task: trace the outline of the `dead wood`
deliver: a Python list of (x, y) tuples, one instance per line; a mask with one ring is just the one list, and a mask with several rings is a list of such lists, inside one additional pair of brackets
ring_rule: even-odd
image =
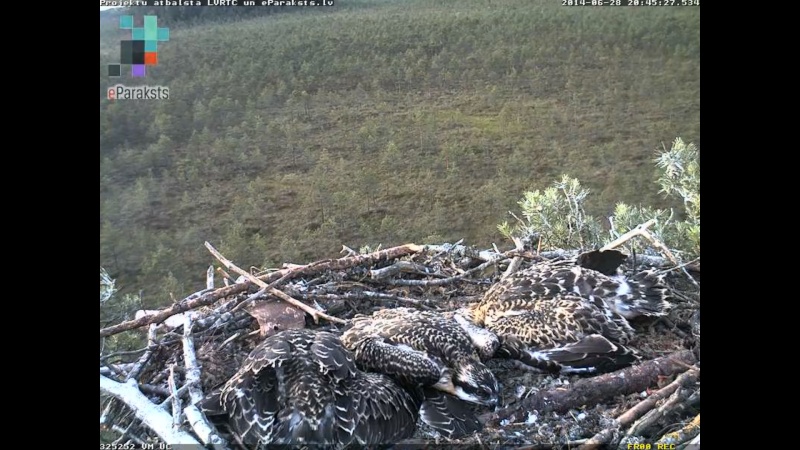
[(302, 298), (310, 300), (342, 300), (376, 300), (384, 302), (394, 302), (408, 304), (420, 309), (431, 310), (435, 309), (417, 299), (395, 295), (369, 291), (353, 291), (340, 294), (322, 293), (315, 293), (297, 294)]
[(699, 435), (700, 431), (700, 413), (695, 418), (678, 431), (666, 434), (655, 443), (668, 446), (682, 443), (692, 439)]
[(644, 400), (638, 403), (633, 407), (621, 414), (616, 420), (618, 427), (605, 429), (598, 433), (586, 442), (584, 449), (590, 449), (597, 448), (597, 446), (604, 445), (611, 441), (618, 428), (623, 428), (629, 425), (649, 411), (660, 401), (673, 394), (676, 390), (682, 386), (688, 386), (695, 383), (699, 376), (699, 370), (695, 369), (690, 369), (677, 377), (673, 382), (651, 394)]
[[(186, 417), (195, 433), (199, 436), (203, 444), (226, 445), (226, 442), (218, 434), (213, 426), (206, 421), (205, 417), (196, 406), (203, 400), (204, 395), (201, 389), (201, 370), (198, 364), (192, 334), (192, 325), (191, 318), (185, 317), (184, 321), (182, 338), (184, 362), (186, 370), (186, 383), (188, 387), (190, 399), (190, 403), (184, 411)], [(177, 392), (172, 391), (173, 398), (178, 398)]]
[(136, 416), (165, 442), (170, 445), (199, 445), (198, 441), (188, 433), (179, 429), (173, 428), (171, 415), (153, 403), (139, 391), (134, 380), (124, 383), (119, 383), (108, 378), (100, 375), (100, 390), (120, 400), (130, 408)]
[(370, 271), (370, 279), (377, 280), (383, 279), (402, 273), (410, 273), (426, 275), (435, 275), (434, 271), (426, 266), (409, 261), (399, 261), (394, 264), (380, 269), (374, 269)]
[(236, 284), (231, 286), (217, 289), (213, 291), (196, 298), (191, 299), (187, 298), (177, 303), (154, 314), (149, 315), (145, 315), (137, 319), (126, 321), (119, 324), (107, 327), (100, 330), (100, 337), (107, 337), (125, 331), (142, 327), (155, 323), (161, 323), (171, 316), (212, 304), (221, 299), (230, 296), (246, 291), (248, 288), (248, 284)]
[(632, 425), (625, 435), (630, 436), (637, 436), (642, 435), (645, 430), (654, 425), (662, 418), (678, 409), (683, 409), (684, 402), (689, 398), (692, 390), (679, 386), (675, 392), (665, 401), (663, 405), (649, 411)]
[(519, 403), (482, 417), (484, 422), (496, 425), (502, 420), (511, 418), (517, 414), (525, 414), (525, 411), (554, 412), (563, 413), (572, 409), (592, 406), (612, 397), (634, 393), (643, 391), (656, 383), (660, 377), (670, 376), (685, 371), (687, 367), (696, 362), (693, 352), (687, 350), (683, 350), (618, 371), (586, 379), (581, 379), (568, 388), (559, 388), (537, 392), (524, 399)]
[(220, 253), (209, 243), (205, 242), (207, 249), (227, 268), (245, 277), (250, 282), (264, 289), (269, 293), (295, 306), (309, 314), (317, 324), (320, 317), (332, 322), (347, 324), (347, 321), (334, 317), (328, 315), (295, 299), (281, 291), (275, 288), (270, 288), (268, 284), (238, 267)]
[[(389, 261), (409, 254), (423, 251), (424, 247), (412, 243), (400, 246), (382, 250), (368, 254), (346, 257), (333, 260), (323, 260), (306, 265), (272, 272), (258, 279), (268, 282), (276, 281), (289, 274), (296, 276), (303, 274), (307, 275), (328, 270), (341, 270), (363, 264), (373, 264), (384, 261)], [(125, 331), (145, 326), (154, 323), (159, 323), (174, 315), (204, 306), (210, 305), (221, 299), (244, 292), (250, 287), (248, 283), (238, 283), (231, 286), (223, 287), (194, 298), (190, 296), (168, 308), (162, 310), (158, 313), (104, 328), (100, 330), (100, 337), (107, 337)]]
[[(206, 288), (164, 309), (144, 312), (139, 318), (101, 329), (101, 338), (148, 325), (148, 344), (140, 349), (101, 350), (101, 397), (120, 386), (126, 393), (106, 403), (101, 413), (101, 428), (118, 430), (121, 442), (145, 442), (174, 429), (173, 423), (196, 443), (221, 446), (221, 435), (206, 419), (195, 403), (212, 387), (229, 378), (260, 339), (259, 330), (287, 327), (271, 308), (259, 308), (259, 304), (279, 305), (303, 311), (289, 324), (339, 332), (337, 325), (306, 323), (306, 313), (339, 323), (355, 314), (369, 313), (380, 306), (391, 307), (400, 304), (416, 308), (451, 311), (479, 298), (488, 286), (487, 268), (497, 273), (536, 260), (575, 257), (579, 251), (561, 250), (541, 253), (518, 247), (509, 251), (480, 251), (458, 244), (423, 246), (411, 244), (360, 255), (351, 250), (345, 257), (302, 265), (285, 264), (283, 268), (263, 273), (245, 272), (216, 251), (222, 267), (206, 271)], [(591, 445), (598, 439), (607, 444), (620, 437), (620, 427), (627, 427), (676, 391), (665, 388), (657, 392), (632, 409), (617, 418), (612, 427), (597, 433), (596, 419), (613, 420), (606, 410), (624, 394), (637, 393), (655, 385), (659, 378), (690, 370), (677, 378), (684, 380), (699, 370), (689, 369), (699, 355), (686, 350), (611, 374), (581, 379), (567, 388), (551, 389), (554, 380), (549, 375), (536, 375), (541, 390), (494, 414), (487, 414), (481, 419), (495, 424), (501, 421), (509, 426), (489, 428), (466, 441), (447, 443), (485, 446), (503, 442), (530, 449), (558, 446)], [(652, 423), (663, 426), (666, 419), (682, 425), (693, 416), (680, 409), (700, 394), (687, 392)], [(531, 376), (509, 371), (503, 398), (521, 398), (512, 392), (523, 386), (530, 392)], [(670, 342), (656, 341), (652, 349), (681, 347), (685, 344), (639, 323), (642, 332)], [(575, 430), (562, 434), (563, 440), (553, 437), (570, 418), (562, 413), (578, 408), (590, 419), (572, 419)], [(667, 258), (637, 255), (635, 263), (677, 270)], [(227, 283), (240, 274), (239, 283), (213, 290), (214, 271), (219, 270)], [(431, 436), (421, 429), (415, 438), (418, 443), (435, 446)], [(561, 413), (538, 416), (538, 423), (531, 427), (529, 411)], [(672, 318), (677, 326), (688, 326), (683, 316)], [(697, 309), (700, 291), (696, 292), (698, 299), (686, 305), (690, 309)], [(686, 434), (684, 441), (699, 437), (699, 428), (696, 434)], [(643, 431), (653, 433), (657, 426), (646, 426)], [(696, 336), (699, 342), (699, 315)], [(643, 436), (654, 441), (659, 436)], [(129, 385), (114, 380), (129, 380)], [(693, 261), (682, 267), (691, 268)]]

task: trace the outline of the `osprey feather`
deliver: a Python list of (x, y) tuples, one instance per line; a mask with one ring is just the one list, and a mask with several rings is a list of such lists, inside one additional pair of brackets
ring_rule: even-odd
[(632, 351), (623, 346), (632, 338), (634, 331), (627, 320), (641, 316), (660, 316), (668, 311), (667, 292), (661, 275), (654, 271), (643, 271), (627, 278), (616, 270), (625, 258), (621, 253), (613, 250), (605, 252), (590, 252), (573, 259), (541, 262), (513, 274), (491, 287), (481, 301), (459, 312), (464, 318), (497, 334), (502, 344), (496, 356), (519, 359), (529, 365), (546, 370), (560, 370), (562, 365), (589, 371), (606, 370), (629, 364), (636, 359)]
[(352, 353), (343, 347), (338, 337), (330, 333), (305, 330), (287, 330), (269, 337), (253, 350), (239, 371), (227, 382), (204, 399), (203, 410), (217, 422), (225, 422), (238, 441), (249, 448), (263, 449), (272, 444), (320, 444), (342, 447), (352, 444), (362, 445), (391, 443), (411, 436), (414, 432), (422, 400), (421, 392), (405, 389), (392, 379), (382, 374), (363, 372), (356, 367)]
[(480, 429), (480, 423), (458, 399), (473, 403), (494, 406), (498, 403), (499, 385), (493, 373), (485, 366), (469, 334), (454, 320), (436, 312), (416, 310), (402, 307), (377, 311), (372, 316), (358, 315), (352, 321), (352, 326), (342, 336), (343, 343), (354, 352), (357, 363), (366, 370), (380, 372), (395, 378), (405, 385), (415, 385), (424, 388), (426, 400), (422, 408), (422, 417), (425, 422), (452, 438)]

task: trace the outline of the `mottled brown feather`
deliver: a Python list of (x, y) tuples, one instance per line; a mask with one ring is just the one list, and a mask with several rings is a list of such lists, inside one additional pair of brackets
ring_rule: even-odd
[(340, 448), (350, 444), (385, 444), (409, 437), (413, 434), (423, 398), (421, 393), (404, 389), (395, 381), (385, 375), (363, 372), (356, 367), (353, 354), (342, 345), (338, 337), (330, 333), (305, 330), (289, 330), (271, 336), (254, 349), (239, 371), (224, 385), (205, 400), (203, 408), (211, 416), (221, 416), (237, 439), (249, 447), (261, 449), (272, 444), (325, 444)]

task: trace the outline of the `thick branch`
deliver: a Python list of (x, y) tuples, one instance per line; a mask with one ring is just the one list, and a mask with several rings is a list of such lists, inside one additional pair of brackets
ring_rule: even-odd
[(607, 428), (598, 433), (586, 442), (582, 449), (594, 449), (611, 441), (616, 430), (628, 426), (655, 406), (657, 402), (673, 394), (680, 386), (686, 386), (695, 383), (700, 373), (695, 369), (691, 369), (676, 378), (673, 382), (649, 396), (644, 400), (638, 403), (627, 411), (620, 415), (617, 419), (618, 428)]
[(214, 303), (220, 299), (246, 291), (249, 286), (246, 284), (236, 284), (231, 286), (218, 289), (196, 298), (187, 298), (171, 306), (156, 313), (142, 316), (142, 317), (105, 328), (100, 330), (100, 337), (107, 337), (125, 331), (149, 325), (155, 323), (161, 323), (171, 316)]
[(519, 410), (552, 411), (563, 413), (571, 409), (595, 405), (608, 398), (620, 395), (626, 395), (642, 391), (656, 383), (659, 377), (669, 376), (685, 371), (688, 367), (696, 362), (694, 355), (690, 350), (684, 350), (614, 372), (578, 381), (569, 388), (558, 388), (535, 393), (516, 404), (491, 414), (485, 415), (483, 419), (495, 424), (516, 414)]
[(172, 417), (165, 411), (148, 400), (137, 388), (133, 379), (125, 384), (116, 382), (100, 374), (100, 390), (116, 398), (126, 404), (140, 420), (169, 445), (199, 445), (198, 441), (189, 434), (178, 429), (174, 429), (172, 425)]

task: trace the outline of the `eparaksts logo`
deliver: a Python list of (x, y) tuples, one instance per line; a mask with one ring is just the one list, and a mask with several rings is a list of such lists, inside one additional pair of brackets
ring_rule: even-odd
[(107, 93), (108, 100), (169, 100), (169, 88), (162, 86), (149, 86), (145, 85), (135, 86), (126, 86), (118, 84), (108, 88)]

